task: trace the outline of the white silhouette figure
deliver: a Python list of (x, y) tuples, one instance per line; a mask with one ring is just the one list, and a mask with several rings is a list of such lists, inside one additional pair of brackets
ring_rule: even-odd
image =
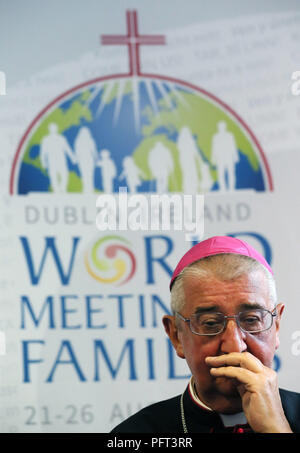
[(137, 186), (141, 185), (141, 180), (140, 176), (142, 176), (145, 180), (145, 175), (140, 168), (136, 166), (132, 157), (128, 156), (123, 159), (123, 170), (119, 178), (120, 179), (126, 178), (127, 183), (130, 192), (137, 192)]
[(182, 187), (183, 193), (191, 194), (208, 191), (212, 185), (212, 180), (208, 164), (203, 160), (199, 151), (195, 140), (189, 128), (185, 126), (180, 130), (177, 142), (177, 146), (179, 153), (179, 158), (182, 175)]
[(148, 160), (148, 164), (150, 169), (153, 176), (156, 180), (156, 191), (159, 193), (164, 193), (168, 191), (168, 180), (170, 175), (174, 169), (174, 165), (172, 156), (170, 151), (162, 142), (157, 142), (153, 148), (149, 151)]
[(90, 131), (87, 127), (81, 127), (78, 133), (74, 143), (74, 149), (81, 175), (83, 190), (86, 193), (90, 193), (94, 191), (94, 175), (95, 163), (98, 157), (95, 140), (93, 138)]
[(68, 177), (68, 171), (66, 155), (71, 159), (72, 163), (76, 163), (75, 157), (65, 137), (58, 133), (58, 127), (56, 123), (50, 123), (48, 128), (49, 134), (42, 139), (40, 157), (42, 167), (48, 171), (50, 181), (53, 191), (57, 193), (63, 193), (67, 191)]
[[(217, 166), (218, 175), (218, 179), (220, 191), (227, 191), (225, 190), (233, 191), (236, 186), (235, 164), (239, 161), (239, 156), (235, 139), (233, 134), (227, 130), (227, 125), (223, 120), (217, 123), (218, 131), (213, 137), (212, 142), (212, 163)], [(226, 173), (227, 177), (228, 189), (226, 182)]]
[(115, 164), (113, 160), (112, 160), (110, 156), (110, 152), (108, 150), (104, 149), (104, 150), (100, 151), (100, 155), (101, 159), (97, 161), (97, 166), (101, 167), (102, 180), (103, 190), (106, 193), (112, 193), (113, 191), (113, 181), (116, 176), (117, 173)]

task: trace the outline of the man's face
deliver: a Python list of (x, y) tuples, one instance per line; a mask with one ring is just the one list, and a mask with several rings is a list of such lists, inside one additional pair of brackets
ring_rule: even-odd
[[(164, 319), (165, 326), (179, 357), (185, 358), (194, 377), (198, 395), (202, 401), (213, 409), (222, 412), (235, 412), (241, 409), (241, 399), (237, 389), (238, 384), (236, 380), (223, 377), (213, 377), (210, 373), (210, 368), (205, 362), (206, 356), (217, 356), (234, 352), (249, 352), (259, 359), (265, 366), (271, 367), (275, 351), (279, 345), (278, 331), (280, 314), (270, 329), (264, 332), (253, 334), (243, 332), (237, 325), (235, 319), (228, 319), (225, 331), (213, 336), (200, 336), (191, 332), (188, 324), (180, 320), (180, 327), (175, 336), (175, 322), (174, 318), (168, 320)], [(185, 307), (180, 312), (187, 319), (200, 308), (213, 310), (228, 316), (235, 315), (244, 310), (246, 306), (257, 305), (270, 311), (274, 309), (273, 303), (269, 298), (269, 290), (267, 280), (263, 272), (258, 271), (229, 282), (221, 281), (213, 277), (200, 282), (196, 276), (184, 276)], [(284, 310), (279, 308), (280, 313)], [(171, 325), (174, 330), (170, 331)]]

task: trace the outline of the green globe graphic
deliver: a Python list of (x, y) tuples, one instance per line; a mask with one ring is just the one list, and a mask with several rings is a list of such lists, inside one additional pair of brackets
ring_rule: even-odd
[(135, 49), (137, 64), (133, 66), (132, 51), (130, 51), (130, 70), (128, 74), (103, 77), (82, 84), (61, 95), (47, 106), (34, 120), (22, 138), (14, 160), (10, 185), (10, 193), (25, 194), (33, 192), (74, 193), (107, 193), (118, 192), (120, 187), (127, 187), (128, 192), (181, 192), (190, 194), (221, 190), (251, 189), (258, 191), (272, 190), (272, 180), (265, 156), (256, 138), (240, 117), (228, 106), (211, 94), (200, 88), (189, 83), (168, 77), (140, 73), (137, 44), (132, 44), (132, 39), (143, 38), (138, 34), (136, 16), (128, 13), (128, 36), (108, 39), (107, 44), (127, 43)]

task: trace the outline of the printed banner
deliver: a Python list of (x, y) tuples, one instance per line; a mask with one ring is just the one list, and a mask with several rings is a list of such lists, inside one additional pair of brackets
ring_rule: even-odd
[[(190, 376), (186, 363), (176, 355), (163, 329), (161, 317), (170, 312), (169, 280), (178, 260), (200, 238), (226, 234), (246, 240), (261, 252), (274, 269), (280, 301), (286, 304), (281, 331), (281, 344), (273, 362), (281, 387), (299, 392), (300, 319), (298, 279), (299, 247), (297, 238), (300, 225), (298, 193), (299, 143), (299, 98), (292, 77), (299, 52), (293, 37), (299, 26), (300, 14), (271, 14), (195, 25), (159, 34), (143, 34), (138, 25), (138, 11), (127, 11), (126, 16), (126, 33), (122, 36), (111, 23), (112, 34), (103, 36), (100, 50), (33, 75), (0, 99), (1, 147), (5, 152), (1, 158), (1, 237), (0, 428), (0, 432), (107, 432), (127, 417), (148, 404), (183, 393)], [(174, 227), (180, 216), (187, 221), (179, 228)], [(156, 211), (156, 218), (149, 208), (152, 195)]]

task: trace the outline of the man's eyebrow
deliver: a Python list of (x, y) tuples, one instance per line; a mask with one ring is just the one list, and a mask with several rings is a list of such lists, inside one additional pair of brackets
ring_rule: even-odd
[(242, 303), (239, 307), (239, 309), (243, 310), (254, 309), (266, 309), (266, 307), (259, 303), (255, 302), (256, 303)]
[(216, 312), (220, 311), (220, 306), (218, 305), (214, 305), (210, 306), (206, 306), (196, 307), (195, 311), (194, 312), (195, 314), (199, 314), (209, 312)]
[[(222, 311), (219, 305), (212, 305), (210, 306), (200, 306), (195, 308), (194, 314), (198, 314), (210, 312), (222, 312)], [(248, 310), (255, 309), (266, 309), (266, 307), (261, 304), (256, 302), (252, 303), (248, 302), (243, 302), (245, 303), (241, 303), (238, 307), (238, 311)]]

